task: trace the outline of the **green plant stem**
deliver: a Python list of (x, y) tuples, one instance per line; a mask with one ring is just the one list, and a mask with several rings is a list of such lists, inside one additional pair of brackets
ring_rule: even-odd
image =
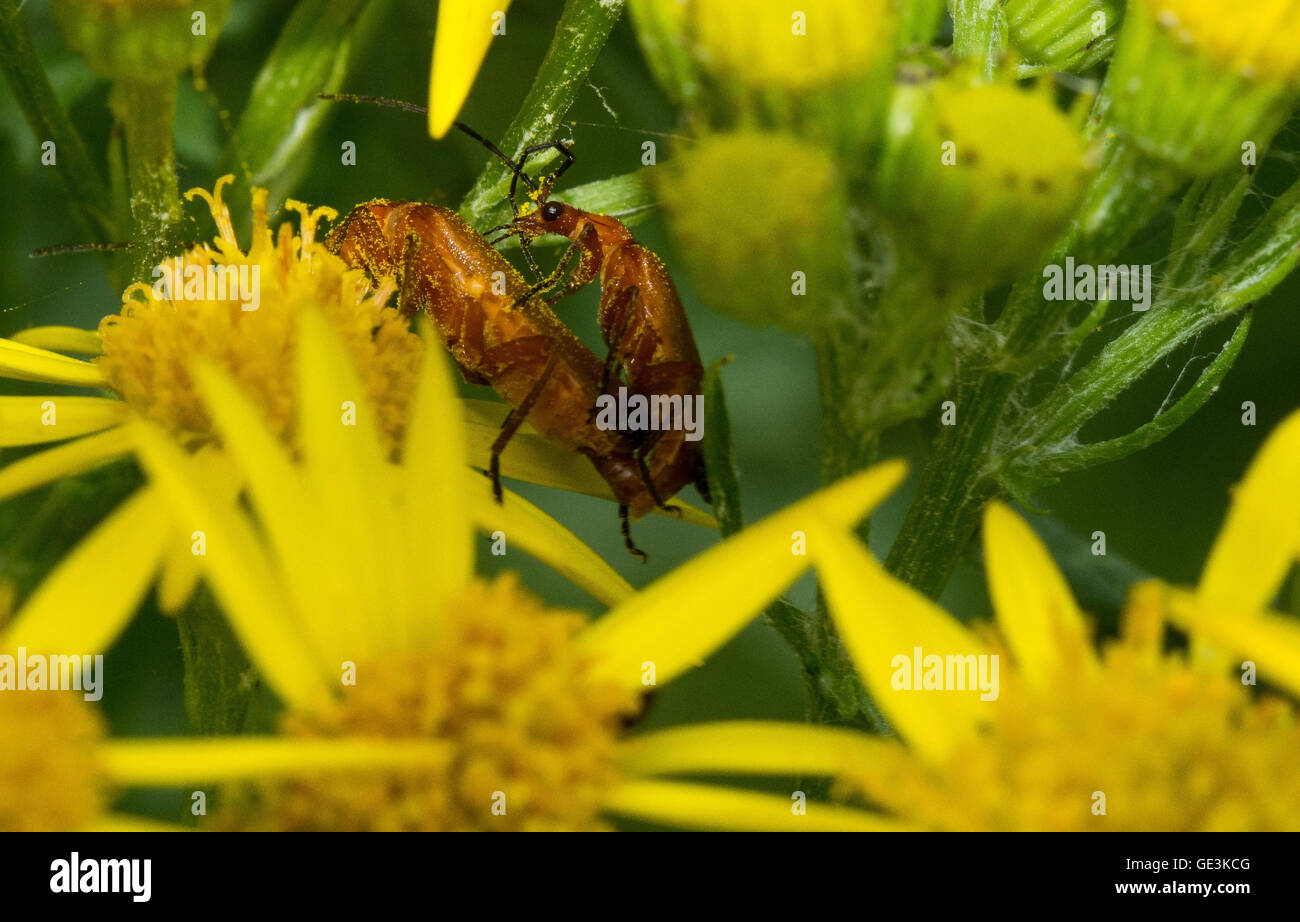
[(174, 77), (165, 82), (153, 83), (120, 80), (113, 85), (109, 102), (116, 119), (124, 126), (134, 246), (132, 257), (133, 273), (137, 280), (149, 280), (152, 268), (178, 251), (182, 246), (181, 224), (185, 215), (180, 201), (173, 140), (176, 94)]
[(206, 587), (200, 586), (184, 609), (176, 616), (184, 667), (184, 703), (192, 729), (199, 734), (238, 734), (244, 729), (245, 719), (256, 688), (255, 672), (238, 640), (232, 632), (214, 597)]
[[(1003, 340), (998, 356), (988, 365), (964, 364), (959, 369), (953, 393), (957, 416), (955, 425), (942, 427), (922, 476), (920, 488), (885, 564), (894, 574), (930, 597), (938, 597), (976, 528), (983, 506), (1000, 491), (995, 448), (1007, 404), (1018, 383), (1053, 354), (1049, 340), (1067, 323), (1072, 301), (1045, 302), (1041, 294), (1042, 275), (1036, 272), (1017, 285), (995, 327)], [(1048, 259), (1058, 263), (1071, 254), (1081, 263), (1108, 259), (1155, 216), (1181, 177), (1119, 141), (1113, 143), (1074, 223)]]
[[(500, 143), (501, 150), (516, 158), (526, 146), (552, 140), (579, 89), (587, 82), (589, 73), (624, 10), (622, 0), (567, 0), (554, 36), (527, 96)], [(479, 225), (484, 217), (506, 199), (511, 173), (500, 163), (493, 159), (480, 175), (460, 206), (460, 213), (472, 224)], [(539, 156), (532, 162), (543, 168), (553, 157)]]
[(957, 414), (956, 425), (942, 426), (924, 470), (919, 488), (885, 564), (889, 571), (933, 599), (938, 597), (975, 528), (983, 505), (998, 492), (986, 468), (1004, 407), (1016, 383), (1015, 376), (974, 373), (959, 374), (954, 391)]
[(1005, 40), (1005, 21), (1001, 11), (1001, 0), (949, 0), (948, 4), (954, 27), (953, 53), (957, 58), (971, 63), (983, 80), (990, 80), (1000, 58)]
[(110, 193), (93, 163), (82, 139), (55, 95), (38, 57), (16, 0), (0, 0), (0, 65), (29, 126), (38, 142), (54, 141), (56, 153), (55, 168), (68, 193), (75, 215), (88, 237), (98, 241), (116, 241), (118, 232), (111, 219)]

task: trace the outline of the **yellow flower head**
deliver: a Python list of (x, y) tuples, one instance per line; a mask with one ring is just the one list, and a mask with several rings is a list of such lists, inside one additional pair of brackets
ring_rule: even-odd
[[(1267, 681), (1293, 694), (1300, 690), (1300, 630), (1293, 620), (1260, 612), (1300, 553), (1300, 413), (1273, 433), (1237, 493), (1201, 586), (1195, 594), (1153, 583), (1136, 586), (1125, 610), (1121, 640), (1094, 654), (1086, 621), (1047, 552), (1026, 523), (999, 503), (989, 508), (984, 525), (989, 586), (999, 631), (987, 637), (960, 626), (930, 602), (886, 575), (865, 553), (832, 560), (822, 573), (841, 633), (865, 682), (908, 746), (878, 745), (870, 758), (847, 757), (837, 773), (881, 810), (926, 828), (1069, 830), (1300, 829), (1300, 778), (1287, 768), (1300, 748), (1300, 726), (1289, 703), (1251, 687), (1255, 665)], [(1166, 621), (1192, 635), (1192, 654), (1165, 650)], [(979, 681), (961, 665), (980, 663)]]
[(518, 830), (604, 828), (599, 816), (602, 799), (619, 780), (615, 758), (618, 721), (637, 710), (636, 695), (614, 683), (590, 677), (590, 660), (572, 642), (587, 621), (579, 612), (547, 611), (508, 574), (490, 584), (475, 580), (439, 614), (439, 633), (428, 650), (357, 664), (357, 687), (317, 709), (289, 713), (283, 731), (294, 738), (342, 738), (368, 735), (446, 743), (448, 756), (443, 764), (384, 775), (318, 777), (264, 783), (238, 790), (217, 824), (232, 828), (311, 829)]
[(95, 751), (105, 732), (98, 715), (70, 692), (42, 690), (22, 691), (10, 690), (0, 692), (0, 779), (0, 831), (49, 831), (84, 828), (99, 814), (105, 798)]
[[(743, 131), (705, 137), (673, 158), (673, 166), (661, 175), (658, 190), (692, 282), (706, 301), (720, 310), (758, 324), (777, 324), (796, 331), (814, 328), (825, 319), (825, 313), (808, 305), (827, 307), (827, 300), (843, 290), (843, 258), (832, 243), (848, 234), (846, 204), (842, 181), (830, 155), (820, 146), (784, 133)], [(804, 271), (808, 289), (826, 297), (802, 297), (791, 293), (791, 267)]]
[[(208, 362), (196, 362), (195, 376), (227, 451), (243, 472), (256, 522), (213, 496), (200, 465), (154, 425), (138, 420), (131, 427), (151, 482), (188, 521), (201, 523), (213, 548), (199, 563), (251, 661), (286, 707), (283, 736), (242, 747), (237, 739), (213, 744), (250, 778), (272, 757), (282, 780), (296, 744), (304, 754), (293, 780), (259, 783), (236, 792), (221, 823), (242, 828), (491, 829), (594, 828), (608, 812), (651, 812), (662, 788), (644, 786), (622, 767), (618, 725), (649, 687), (668, 683), (734, 634), (901, 479), (901, 464), (883, 465), (848, 479), (731, 538), (639, 594), (598, 571), (585, 584), (610, 588), (622, 601), (592, 625), (573, 612), (546, 611), (507, 577), (488, 585), (474, 577), (471, 523), (503, 532), (526, 547), (559, 546), (587, 570), (599, 570), (599, 560), (554, 522), (544, 526), (549, 541), (524, 544), (543, 516), (512, 493), (496, 505), (488, 481), (465, 467), (464, 431), (449, 371), (438, 349), (427, 349), (398, 466), (386, 462), (376, 444), (373, 416), (361, 401), (355, 428), (338, 424), (338, 400), (358, 387), (341, 344), (316, 312), (305, 313), (296, 362), (303, 411), (298, 458), (291, 458), (229, 376)], [(174, 751), (152, 771), (204, 771), (195, 754)], [(360, 753), (377, 742), (386, 754), (368, 765), (329, 761), (328, 752)], [(139, 748), (132, 759), (117, 763), (118, 778), (150, 771)], [(806, 531), (809, 554), (792, 554), (789, 535)], [(764, 818), (780, 813), (765, 801)]]
[(1138, 586), (1126, 612), (1123, 637), (1092, 663), (1091, 656), (1060, 662), (1037, 683), (1015, 669), (1003, 670), (998, 702), (990, 703), (987, 726), (931, 763), (897, 749), (884, 765), (858, 766), (844, 776), (874, 803), (925, 828), (955, 830), (1255, 830), (1300, 828), (1300, 787), (1289, 767), (1300, 748), (1300, 728), (1290, 707), (1276, 697), (1257, 697), (1234, 676), (1196, 669), (1183, 655), (1161, 653), (1164, 617), (1159, 586)]
[(371, 291), (360, 272), (351, 270), (317, 240), (317, 222), (336, 213), (291, 202), (288, 206), (302, 216), (298, 235), (285, 223), (274, 237), (267, 223), (266, 189), (253, 192), (253, 239), (246, 251), (239, 246), (221, 190), (233, 177), (219, 179), (212, 193), (196, 188), (186, 195), (205, 199), (219, 232), (213, 245), (203, 244), (159, 267), (155, 283), (138, 282), (124, 291), (122, 313), (105, 317), (100, 326), (103, 353), (96, 361), (110, 387), (145, 418), (152, 419), (183, 436), (208, 436), (211, 426), (192, 383), (188, 365), (196, 355), (206, 356), (231, 373), (266, 415), (276, 435), (292, 439), (295, 414), (292, 356), (301, 312), (307, 305), (320, 310), (343, 337), (352, 361), (363, 377), (364, 395), (375, 403), (378, 424), (389, 451), (397, 444), (421, 353), (419, 339), (396, 310), (386, 306), (393, 292), (391, 284)]

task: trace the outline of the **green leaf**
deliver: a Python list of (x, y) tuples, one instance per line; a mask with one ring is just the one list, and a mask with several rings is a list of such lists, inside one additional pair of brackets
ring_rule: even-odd
[(1165, 285), (1182, 286), (1201, 268), (1199, 261), (1222, 241), (1253, 179), (1251, 173), (1234, 171), (1196, 180), (1184, 195), (1175, 219), (1170, 247), (1170, 261), (1165, 274)]
[(739, 484), (732, 457), (730, 424), (721, 377), (721, 368), (731, 360), (723, 359), (713, 363), (706, 371), (703, 388), (708, 434), (704, 441), (703, 452), (714, 514), (718, 520), (723, 538), (738, 532), (743, 526)]
[(1224, 277), (1222, 285), (1215, 296), (1221, 308), (1230, 310), (1258, 300), (1279, 284), (1300, 262), (1300, 180), (1273, 203), (1264, 217), (1215, 270)]
[(353, 42), (356, 23), (369, 0), (303, 0), (295, 8), (256, 79), (244, 112), (222, 158), (224, 172), (246, 173), (253, 184), (271, 187), (273, 194), (291, 187), (310, 161), (310, 146), (331, 107), (328, 101), (317, 99), (318, 94), (336, 92), (342, 84)]
[[(1051, 446), (1017, 460), (1007, 474), (1013, 479), (1033, 481), (1068, 471), (1084, 469), (1118, 460), (1154, 444), (1167, 436), (1189, 419), (1212, 397), (1235, 362), (1245, 342), (1253, 315), (1247, 313), (1215, 359), (1202, 371), (1194, 385), (1170, 408), (1158, 413), (1152, 420), (1126, 435), (1098, 443), (1079, 445), (1070, 440), (1070, 448)], [(1075, 432), (1101, 408), (1097, 407), (1093, 412), (1081, 417)]]

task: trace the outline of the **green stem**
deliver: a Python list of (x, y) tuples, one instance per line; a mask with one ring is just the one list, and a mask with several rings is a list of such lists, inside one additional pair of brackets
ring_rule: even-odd
[[(1009, 399), (1020, 381), (1054, 355), (1049, 340), (1066, 324), (1074, 303), (1067, 301), (1046, 301), (1042, 296), (1042, 274), (1035, 272), (1015, 287), (996, 326), (1004, 341), (1001, 357), (986, 367), (964, 365), (959, 371), (952, 398), (956, 406), (956, 425), (943, 427), (922, 476), (921, 485), (885, 564), (890, 571), (930, 597), (939, 595), (977, 526), (983, 506), (999, 492), (995, 448)], [(1048, 260), (1055, 263), (1072, 254), (1081, 263), (1108, 259), (1157, 213), (1179, 181), (1178, 175), (1120, 142), (1113, 143), (1074, 223)]]
[(985, 80), (990, 80), (1001, 57), (1005, 38), (1006, 25), (1001, 10), (1001, 0), (949, 0), (949, 11), (953, 20), (954, 34), (953, 52), (956, 57), (974, 65), (978, 74)]
[[(579, 89), (588, 81), (588, 75), (623, 11), (623, 0), (568, 0), (556, 28), (555, 35), (525, 99), (499, 145), (509, 156), (518, 157), (524, 148), (533, 144), (552, 140)], [(503, 164), (493, 159), (480, 175), (461, 205), (460, 212), (471, 224), (477, 224), (506, 198), (511, 174)], [(539, 156), (533, 162), (540, 167), (551, 161), (551, 157)]]
[(74, 214), (88, 236), (99, 241), (117, 241), (118, 233), (111, 219), (110, 193), (93, 163), (82, 139), (56, 97), (40, 62), (16, 0), (0, 0), (0, 65), (30, 128), (38, 142), (52, 141), (55, 145), (56, 169), (74, 207)]
[(238, 734), (244, 729), (246, 716), (256, 688), (256, 673), (211, 593), (204, 587), (200, 587), (183, 611), (176, 615), (184, 666), (184, 702), (192, 729), (201, 734)]
[(120, 80), (113, 85), (109, 102), (116, 119), (123, 125), (125, 135), (134, 247), (132, 260), (136, 280), (149, 280), (152, 268), (181, 249), (182, 241), (180, 229), (184, 214), (180, 201), (173, 140), (176, 94), (174, 77), (165, 82), (153, 83)]
[(922, 476), (921, 484), (885, 564), (889, 571), (932, 599), (939, 596), (977, 524), (982, 506), (998, 492), (986, 469), (1003, 410), (1016, 382), (1015, 376), (975, 372), (959, 376), (954, 389), (956, 425), (942, 427)]

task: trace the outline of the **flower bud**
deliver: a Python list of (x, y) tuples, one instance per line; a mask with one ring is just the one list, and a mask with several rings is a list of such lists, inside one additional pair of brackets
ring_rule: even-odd
[(833, 161), (822, 148), (791, 136), (758, 132), (711, 135), (680, 153), (662, 173), (657, 192), (666, 209), (668, 225), (689, 279), (703, 300), (720, 311), (758, 325), (775, 324), (796, 332), (818, 326), (833, 301), (844, 294), (847, 210), (843, 186)]
[(644, 52), (656, 77), (673, 99), (683, 101), (713, 127), (729, 129), (743, 123), (797, 134), (836, 146), (842, 154), (856, 154), (878, 137), (891, 83), (898, 20), (890, 0), (803, 0), (795, 5), (781, 0), (631, 0), (632, 16)]
[(1261, 0), (1230, 6), (1214, 0), (1132, 0), (1109, 74), (1114, 124), (1144, 150), (1194, 174), (1212, 173), (1232, 165), (1247, 142), (1264, 147), (1295, 105), (1300, 87), (1300, 47), (1292, 27), (1300, 18), (1300, 0)]
[(924, 264), (938, 284), (982, 289), (1006, 282), (1033, 265), (1035, 259), (1063, 231), (1091, 173), (1091, 158), (1078, 132), (1054, 105), (1048, 92), (1027, 92), (1008, 85), (973, 85), (951, 76), (927, 86), (900, 87), (891, 110), (882, 160), (875, 184), (875, 203), (910, 262)]
[(1123, 3), (1119, 0), (1004, 0), (1004, 10), (1012, 42), (1029, 63), (1057, 70), (1080, 72), (1100, 62), (1111, 54), (1123, 15)]
[(207, 57), (229, 12), (230, 0), (54, 0), (54, 11), (65, 40), (97, 72), (112, 79), (143, 83), (167, 82), (186, 68), (200, 66)]

